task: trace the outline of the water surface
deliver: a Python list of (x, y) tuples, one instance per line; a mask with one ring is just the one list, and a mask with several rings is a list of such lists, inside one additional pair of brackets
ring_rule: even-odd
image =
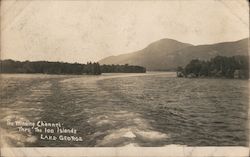
[[(249, 80), (219, 79), (194, 79), (176, 78), (174, 74), (170, 73), (148, 73), (146, 74), (104, 74), (100, 76), (53, 75), (31, 74), (7, 74), (1, 75), (1, 104), (0, 108), (1, 142), (1, 146), (79, 146), (83, 147), (106, 146), (163, 146), (171, 144), (194, 146), (246, 146), (248, 143), (248, 128), (247, 124), (248, 110), (248, 97), (249, 93), (248, 88)], [(6, 125), (6, 120), (19, 120), (36, 122), (40, 120), (50, 122), (62, 122), (65, 127), (77, 129), (77, 135), (82, 137), (83, 141), (79, 142), (71, 141), (52, 141), (40, 140), (40, 134), (35, 132), (29, 133), (21, 133), (15, 128)]]

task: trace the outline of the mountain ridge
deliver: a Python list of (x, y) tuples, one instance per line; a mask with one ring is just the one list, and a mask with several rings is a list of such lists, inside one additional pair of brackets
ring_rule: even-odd
[(142, 49), (134, 52), (123, 54), (115, 56), (111, 56), (104, 58), (99, 61), (100, 64), (123, 64), (136, 65), (143, 66), (147, 68), (147, 70), (175, 70), (179, 66), (184, 66), (193, 59), (201, 59), (206, 60), (211, 58), (217, 55), (225, 56), (240, 55), (248, 55), (248, 42), (249, 38), (245, 38), (240, 40), (235, 41), (223, 42), (212, 44), (196, 45), (180, 42), (176, 40), (172, 39), (165, 38), (154, 42)]

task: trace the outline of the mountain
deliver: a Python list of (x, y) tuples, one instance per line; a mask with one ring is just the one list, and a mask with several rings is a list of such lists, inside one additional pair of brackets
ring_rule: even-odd
[(231, 42), (226, 42), (214, 44), (206, 45), (199, 45), (197, 46), (185, 43), (180, 42), (172, 39), (162, 39), (158, 41), (152, 43), (145, 48), (141, 50), (131, 53), (124, 54), (116, 56), (111, 56), (103, 59), (98, 62), (101, 64), (122, 64), (137, 65), (145, 67), (149, 70), (175, 70), (179, 66), (184, 66), (189, 63), (193, 59), (198, 59), (207, 60), (218, 55), (225, 56), (244, 55), (248, 55), (248, 38), (237, 41)]

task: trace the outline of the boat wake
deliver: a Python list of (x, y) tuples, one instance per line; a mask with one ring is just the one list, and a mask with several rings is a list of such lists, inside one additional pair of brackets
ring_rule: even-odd
[(105, 128), (107, 129), (102, 131), (104, 132), (97, 132), (91, 137), (94, 138), (99, 136), (103, 136), (103, 138), (98, 140), (97, 141), (96, 146), (103, 146), (107, 147), (118, 146), (139, 146), (143, 145), (148, 142), (148, 143), (165, 141), (169, 138), (169, 135), (153, 130), (153, 129), (150, 125), (147, 120), (143, 119), (140, 114), (136, 113), (132, 113), (127, 111), (118, 111), (116, 112), (112, 112), (108, 114), (102, 115), (95, 117), (91, 117), (88, 121), (89, 124), (97, 128)]

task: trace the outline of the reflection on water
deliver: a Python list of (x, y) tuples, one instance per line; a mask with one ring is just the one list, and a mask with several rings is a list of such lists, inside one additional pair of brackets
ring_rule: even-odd
[[(1, 145), (6, 146), (83, 146), (87, 147), (98, 146), (163, 146), (171, 144), (195, 146), (230, 146), (232, 145), (243, 146), (247, 145), (248, 134), (247, 122), (248, 100), (248, 80), (212, 79), (191, 79), (177, 78), (171, 73), (148, 73), (146, 74), (105, 74), (101, 76), (38, 75), (23, 75), (19, 74), (5, 75), (1, 75), (1, 113), (0, 117), (1, 131)], [(62, 122), (65, 127), (70, 128), (75, 128), (77, 131), (77, 135), (82, 137), (83, 142), (55, 141), (40, 140), (40, 134), (36, 133), (21, 133), (15, 128), (6, 125), (6, 120), (24, 120), (33, 122), (40, 120), (50, 122)]]

